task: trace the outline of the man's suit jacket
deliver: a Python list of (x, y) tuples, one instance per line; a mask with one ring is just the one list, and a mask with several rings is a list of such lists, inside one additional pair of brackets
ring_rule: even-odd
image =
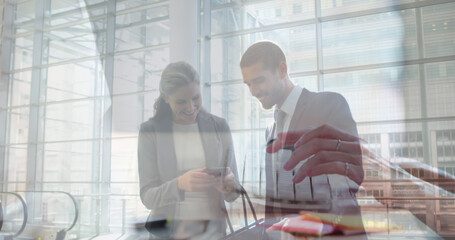
[[(176, 207), (179, 201), (183, 201), (185, 196), (184, 191), (179, 189), (177, 178), (179, 176), (175, 151), (176, 150), (173, 138), (172, 119), (162, 120), (151, 119), (141, 124), (138, 141), (138, 162), (140, 186), (140, 197), (142, 202), (147, 208), (152, 210), (151, 216), (159, 216), (174, 217)], [(230, 167), (237, 180), (238, 178), (231, 133), (229, 128), (225, 120), (201, 110), (197, 117), (197, 121), (204, 150), (207, 168), (224, 167)], [(232, 201), (236, 199), (239, 193), (233, 192), (226, 194), (222, 194), (220, 206), (225, 207), (223, 200)], [(220, 194), (214, 188), (211, 194)]]
[[(358, 135), (355, 121), (353, 119), (348, 105), (344, 97), (339, 94), (331, 92), (326, 92), (316, 93), (303, 89), (298, 100), (288, 131), (299, 130), (311, 127), (317, 127), (325, 124), (329, 124), (344, 131), (356, 136)], [(354, 182), (343, 176), (331, 174), (318, 176), (312, 178), (314, 189), (314, 197), (323, 199), (330, 198), (330, 190), (333, 198), (341, 197), (348, 199), (345, 201), (332, 201), (331, 213), (344, 214), (345, 210), (350, 211), (354, 214), (358, 213), (358, 205), (353, 193), (358, 188)], [(280, 213), (280, 205), (270, 201), (274, 196), (276, 189), (278, 189), (278, 198), (294, 198), (293, 193), (291, 188), (292, 184), (289, 179), (289, 185), (285, 186), (278, 185), (273, 181), (272, 162), (272, 155), (267, 153), (266, 158), (266, 207), (266, 212)], [(302, 182), (295, 185), (295, 200), (311, 200), (309, 177)], [(266, 141), (273, 139), (275, 124), (266, 130)], [(287, 159), (285, 156), (283, 160), (277, 167), (284, 171), (282, 167)], [(267, 217), (273, 217), (275, 214), (268, 214)]]

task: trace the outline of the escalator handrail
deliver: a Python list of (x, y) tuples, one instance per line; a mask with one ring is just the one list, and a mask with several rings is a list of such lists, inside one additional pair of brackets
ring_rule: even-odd
[(74, 197), (74, 196), (67, 192), (61, 191), (16, 191), (14, 192), (23, 193), (34, 193), (32, 192), (39, 193), (57, 193), (66, 195), (72, 200), (74, 207), (75, 212), (75, 216), (73, 221), (71, 225), (67, 228), (63, 230), (67, 232), (69, 231), (76, 225), (79, 213), (79, 209), (75, 198)]
[(12, 237), (16, 237), (20, 235), (24, 230), (25, 229), (28, 217), (28, 210), (27, 205), (25, 201), (22, 196), (14, 192), (0, 192), (0, 194), (8, 194), (13, 195), (19, 199), (21, 203), (24, 210), (23, 213), (24, 214), (23, 218), (23, 222), (21, 227), (18, 232), (13, 235), (12, 236)]

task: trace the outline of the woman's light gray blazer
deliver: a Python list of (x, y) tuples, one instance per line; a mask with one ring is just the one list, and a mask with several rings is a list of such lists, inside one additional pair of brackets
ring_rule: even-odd
[[(138, 162), (140, 186), (140, 197), (142, 202), (147, 208), (152, 210), (151, 216), (159, 216), (174, 217), (176, 206), (178, 202), (184, 200), (184, 191), (179, 189), (177, 180), (178, 174), (178, 170), (172, 131), (172, 120), (167, 121), (151, 119), (141, 124), (138, 141)], [(232, 138), (229, 127), (224, 119), (223, 119), (201, 110), (198, 114), (197, 121), (204, 149), (207, 168), (222, 167), (229, 167), (234, 174), (238, 183), (238, 176), (233, 147)], [(235, 191), (225, 194), (221, 198), (222, 202), (220, 206), (225, 207), (223, 200), (230, 202), (235, 200), (239, 194)]]

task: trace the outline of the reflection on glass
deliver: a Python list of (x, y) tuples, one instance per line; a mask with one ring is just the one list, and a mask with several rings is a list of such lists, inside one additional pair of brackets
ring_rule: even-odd
[(8, 147), (6, 150), (8, 154), (7, 156), (9, 160), (5, 166), (6, 166), (9, 171), (6, 177), (7, 181), (12, 183), (8, 185), (5, 191), (13, 191), (17, 189), (25, 189), (26, 176), (27, 168), (27, 145), (23, 144), (24, 145), (16, 145)]
[(350, 106), (352, 114), (357, 122), (402, 119), (406, 116), (416, 118), (421, 116), (420, 88), (418, 70), (418, 66), (413, 65), (404, 67), (382, 68), (369, 70), (346, 72), (334, 74), (324, 74), (324, 91), (336, 91), (342, 94), (347, 100)]
[(318, 92), (318, 85), (317, 76), (313, 76), (297, 77), (292, 77), (292, 74), (291, 77), (293, 80), (293, 81), (295, 84), (307, 89), (314, 92)]
[(165, 5), (154, 8), (129, 13), (116, 16), (116, 38), (115, 40), (116, 44), (115, 48), (118, 51), (133, 49), (143, 47), (165, 44), (169, 42), (169, 6)]
[(51, 0), (50, 9), (49, 19), (46, 19), (46, 24), (47, 22), (52, 26), (74, 22), (90, 18), (86, 10), (86, 5), (84, 0), (77, 0), (65, 1)]
[(423, 34), (424, 41), (425, 57), (431, 57), (446, 56), (455, 54), (455, 45), (454, 41), (455, 37), (455, 18), (453, 13), (455, 10), (455, 3), (449, 3), (447, 4), (443, 4), (432, 6), (422, 8)]
[(48, 56), (49, 63), (52, 63), (88, 57), (96, 56), (100, 53), (104, 53), (104, 48), (100, 47), (103, 45), (97, 45), (97, 39), (99, 43), (103, 43), (100, 40), (105, 33), (100, 33), (98, 40), (92, 32), (92, 26), (90, 22), (66, 28), (57, 29), (47, 33), (45, 33), (45, 40), (47, 40), (49, 45)]
[(7, 104), (10, 106), (22, 106), (30, 104), (30, 97), (31, 71), (22, 71), (24, 72), (19, 72), (12, 75), (12, 81), (10, 82), (12, 90), (15, 94), (11, 96), (11, 101)]
[(299, 21), (313, 18), (315, 17), (313, 0), (300, 0), (302, 1), (284, 0), (252, 1), (247, 0), (241, 3), (241, 5), (224, 7), (219, 1), (212, 1), (212, 6), (214, 9), (211, 14), (211, 27), (212, 25), (211, 33), (215, 35), (217, 34), (254, 28), (258, 28), (281, 23)]
[(33, 35), (26, 35), (28, 36), (16, 38), (13, 53), (15, 57), (11, 69), (18, 69), (29, 68), (32, 66), (33, 54)]
[(316, 38), (314, 25), (304, 25), (299, 27), (285, 28), (244, 35), (237, 37), (233, 37), (211, 40), (211, 81), (214, 82), (234, 80), (238, 80), (242, 78), (239, 65), (239, 60), (242, 54), (249, 46), (257, 41), (264, 40), (268, 40), (276, 42), (283, 50), (287, 56), (287, 62), (290, 73), (296, 72), (316, 70)]
[[(63, 141), (85, 139), (96, 137), (94, 130), (95, 126), (99, 126), (98, 123), (93, 121), (94, 119), (99, 113), (94, 113), (96, 102), (93, 100), (78, 101), (66, 103), (53, 104), (46, 106), (46, 115), (44, 121), (46, 122), (44, 132), (45, 130), (45, 141)], [(99, 127), (95, 128), (99, 130)]]
[(117, 0), (116, 3), (116, 10), (118, 11), (130, 9), (134, 8), (141, 7), (151, 4), (163, 2), (167, 2), (168, 1), (160, 0)]
[(321, 12), (323, 16), (332, 15), (342, 14), (347, 13), (374, 9), (403, 4), (409, 3), (416, 2), (415, 0), (392, 0), (394, 1), (386, 0), (379, 0), (347, 1), (322, 0), (321, 0)]
[(139, 185), (133, 186), (137, 181), (137, 143), (137, 137), (131, 138), (113, 139), (111, 143), (112, 144), (111, 153), (111, 182), (130, 182), (134, 184), (129, 184), (122, 187), (120, 183), (117, 187), (121, 187), (117, 192), (120, 194), (134, 194), (138, 193), (126, 188), (127, 185), (129, 189), (130, 188), (139, 189)]
[[(16, 13), (15, 20), (19, 26), (25, 23), (32, 23), (35, 17), (35, 7), (36, 1), (27, 0), (25, 1), (17, 1), (15, 12)], [(30, 28), (33, 29), (33, 26)]]
[(28, 107), (22, 107), (20, 108), (13, 108), (7, 112), (8, 118), (9, 143), (13, 144), (14, 143), (24, 143), (28, 142), (29, 128), (29, 114), (30, 108)]
[(62, 65), (58, 65), (53, 67), (49, 67), (47, 71), (48, 76), (47, 81), (46, 101), (48, 102), (66, 100), (86, 98), (97, 96), (101, 96), (103, 90), (99, 83), (104, 81), (104, 79), (102, 67), (99, 61), (88, 61)]
[(226, 119), (229, 125), (232, 130), (243, 129), (255, 129), (259, 128), (263, 129), (271, 123), (270, 119), (273, 115), (273, 111), (262, 109), (260, 104), (251, 94), (246, 86), (242, 83), (239, 83), (231, 85), (213, 85), (211, 89), (211, 112), (216, 115), (221, 116)]
[[(43, 169), (43, 181), (54, 182), (58, 181), (67, 182), (78, 182), (91, 181), (93, 165), (92, 160), (92, 155), (95, 144), (90, 141), (77, 141), (75, 142), (68, 142), (50, 143), (42, 145), (44, 158)], [(57, 188), (62, 190), (72, 192), (70, 188)], [(61, 170), (65, 168), (65, 172)]]
[[(412, 59), (417, 57), (417, 40), (416, 36), (414, 10), (413, 9), (400, 12), (390, 12), (326, 22), (322, 24), (322, 28), (323, 64), (324, 68), (336, 68), (360, 65), (375, 64), (387, 62), (395, 62), (403, 59)], [(404, 47), (403, 44), (403, 35), (404, 37)], [(400, 19), (403, 18), (403, 24)]]
[(448, 61), (450, 62), (445, 62), (429, 64), (425, 65), (427, 76), (426, 90), (427, 96), (427, 106), (428, 116), (434, 117), (438, 117), (455, 116), (455, 98), (453, 94), (455, 90), (455, 83), (454, 79), (455, 73), (455, 61)]
[(137, 53), (117, 55), (114, 62), (114, 86), (113, 90), (115, 94), (138, 92), (150, 90), (157, 90), (159, 87), (160, 74), (169, 61), (169, 48), (162, 48), (154, 50), (137, 52)]
[(154, 112), (153, 106), (155, 102), (154, 100), (158, 97), (159, 93), (158, 91), (150, 91), (152, 92), (137, 94), (131, 94), (120, 96), (115, 96), (113, 99), (112, 128), (112, 137), (133, 137), (131, 136), (137, 137), (139, 130), (140, 124), (153, 116)]

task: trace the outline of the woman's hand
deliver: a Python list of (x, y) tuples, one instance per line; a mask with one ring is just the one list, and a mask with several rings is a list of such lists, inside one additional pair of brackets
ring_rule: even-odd
[(204, 172), (206, 168), (201, 168), (203, 169), (196, 169), (188, 171), (182, 175), (178, 177), (178, 185), (179, 189), (187, 191), (192, 192), (204, 191), (211, 187), (215, 184), (215, 177), (212, 176)]
[(223, 178), (223, 176), (219, 177), (216, 178), (215, 187), (219, 192), (223, 193), (227, 193), (232, 192), (236, 184), (235, 177), (229, 167), (226, 170), (226, 174)]

